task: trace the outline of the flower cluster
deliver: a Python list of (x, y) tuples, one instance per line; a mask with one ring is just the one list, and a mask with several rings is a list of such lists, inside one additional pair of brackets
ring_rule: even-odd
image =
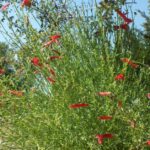
[[(110, 133), (106, 133), (104, 134), (97, 134), (96, 137), (98, 140), (98, 144), (103, 144), (104, 139), (111, 139), (115, 136), (114, 135)], [(121, 61), (126, 63), (131, 66), (131, 67), (135, 69), (136, 67), (137, 69), (138, 65), (132, 61), (127, 58), (121, 58)], [(74, 109), (76, 108), (87, 107), (90, 105), (86, 103), (75, 103), (77, 104), (73, 104), (69, 105), (69, 108)], [(102, 97), (106, 97), (113, 98), (111, 97), (115, 95), (111, 92), (109, 91), (105, 91), (103, 92), (98, 92), (97, 95)], [(101, 115), (103, 116), (99, 116), (98, 119), (102, 121), (108, 121), (113, 119), (113, 116), (107, 115)], [(122, 81), (125, 80), (125, 75), (121, 73), (119, 74), (116, 76), (115, 76), (114, 80), (118, 81)], [(130, 122), (130, 126), (133, 128), (135, 128), (136, 124), (136, 123), (133, 119), (132, 121), (128, 121)], [(122, 108), (122, 102), (123, 101), (119, 100), (117, 105), (119, 110), (120, 109)], [(147, 94), (148, 99), (150, 99), (150, 93)], [(148, 142), (145, 144), (150, 145), (150, 141), (146, 141)]]
[[(49, 83), (53, 84), (55, 83), (55, 79), (54, 79), (56, 75), (56, 74), (53, 68), (52, 68), (48, 65), (46, 63), (42, 63), (39, 57), (34, 57), (31, 59), (31, 63), (36, 67), (38, 67), (42, 68), (46, 67), (48, 71), (48, 72), (52, 75), (45, 78), (49, 81)], [(50, 36), (50, 41), (46, 42), (43, 46), (45, 48), (49, 48), (47, 47), (52, 46), (53, 43), (59, 44), (59, 40), (57, 40), (61, 38), (61, 36), (57, 34), (56, 35)], [(58, 55), (50, 56), (48, 60), (53, 61), (55, 60), (63, 58), (62, 57), (61, 55), (60, 57), (60, 52), (59, 52), (56, 50), (54, 50), (52, 49), (53, 52), (57, 54)], [(37, 70), (33, 72), (36, 74), (40, 72)]]
[(124, 23), (123, 23), (120, 25), (119, 26), (117, 25), (114, 26), (114, 30), (123, 29), (123, 30), (127, 30), (128, 29), (128, 25), (132, 22), (133, 22), (133, 20), (125, 16), (127, 15), (123, 13), (118, 9), (115, 10), (119, 16), (123, 19)]

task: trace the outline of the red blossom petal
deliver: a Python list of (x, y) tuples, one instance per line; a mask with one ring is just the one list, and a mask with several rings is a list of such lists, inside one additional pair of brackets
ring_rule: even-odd
[(131, 61), (127, 58), (121, 58), (120, 60), (123, 62), (128, 63)]
[(31, 61), (34, 65), (38, 65), (39, 63), (39, 58), (38, 57), (34, 57)]
[(109, 92), (98, 92), (98, 95), (101, 96), (109, 96), (113, 93)]
[(150, 145), (150, 140), (149, 140), (145, 143), (148, 145)]
[(128, 25), (125, 23), (126, 24), (122, 24), (121, 23), (120, 28), (126, 30), (128, 29)]
[(138, 65), (134, 63), (132, 63), (134, 62), (130, 60), (128, 63), (128, 65), (129, 65), (134, 69), (138, 68), (140, 66)]
[(111, 120), (112, 118), (112, 116), (101, 116), (99, 117), (98, 118), (98, 119), (103, 120)]
[(130, 64), (129, 65), (133, 64), (133, 63), (130, 59), (126, 58), (121, 58), (120, 60), (123, 62)]
[(128, 24), (124, 23), (124, 24), (119, 25), (121, 26), (114, 26), (114, 30), (117, 30), (122, 29), (127, 30), (128, 28)]
[(128, 24), (132, 22), (133, 22), (133, 20), (129, 18), (127, 18), (123, 20)]
[(53, 41), (57, 41), (56, 40), (62, 37), (59, 35), (54, 35), (49, 38)]
[(130, 63), (130, 66), (134, 69), (138, 68), (140, 66), (134, 63)]
[(102, 144), (103, 142), (103, 136), (99, 134), (95, 136), (97, 137), (95, 138), (98, 138), (98, 144)]
[(50, 38), (51, 40), (47, 42), (42, 46), (47, 47), (53, 44), (54, 43), (59, 43), (58, 39), (62, 37), (59, 35), (52, 35), (54, 36), (50, 36)]
[(118, 8), (116, 11), (121, 18), (128, 24), (132, 22), (133, 22), (133, 20), (126, 17), (124, 13), (122, 13)]
[(51, 56), (50, 59), (51, 61), (57, 59), (61, 59), (63, 57), (59, 56)]
[(123, 62), (127, 63), (129, 65), (134, 69), (138, 68), (140, 66), (136, 64), (132, 61), (127, 58), (121, 58), (120, 60)]
[(90, 105), (85, 103), (81, 103), (79, 104), (72, 104), (68, 107), (70, 108), (74, 108), (87, 107)]
[(96, 135), (96, 138), (98, 138), (98, 143), (101, 144), (103, 143), (103, 139), (106, 138), (110, 138), (108, 139), (113, 138), (112, 134), (106, 133), (108, 134), (100, 134)]
[(42, 64), (41, 66), (40, 61), (38, 57), (34, 57), (34, 59), (33, 57), (31, 61), (32, 63), (32, 64), (36, 66), (40, 66), (41, 68)]
[(27, 7), (31, 7), (31, 0), (23, 0), (22, 4), (21, 5), (22, 7), (27, 6)]
[(55, 80), (50, 77), (48, 77), (47, 80), (52, 84), (56, 83), (55, 82)]
[(115, 78), (115, 80), (124, 80), (125, 78), (123, 74), (118, 74)]
[(112, 138), (113, 137), (112, 134), (106, 133), (108, 134), (104, 134), (102, 135), (103, 137), (104, 138)]
[(9, 7), (10, 3), (7, 3), (1, 7), (2, 12), (3, 11), (7, 11), (5, 10)]

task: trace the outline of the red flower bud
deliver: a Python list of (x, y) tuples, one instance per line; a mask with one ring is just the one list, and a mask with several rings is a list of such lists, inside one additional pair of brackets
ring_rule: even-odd
[(90, 105), (85, 103), (81, 103), (79, 104), (73, 104), (68, 107), (71, 108), (75, 108), (86, 107)]

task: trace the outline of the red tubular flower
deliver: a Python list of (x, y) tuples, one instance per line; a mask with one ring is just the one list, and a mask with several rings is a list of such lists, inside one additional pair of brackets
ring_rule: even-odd
[(54, 43), (59, 43), (58, 39), (62, 37), (59, 35), (52, 35), (54, 36), (50, 36), (50, 38), (51, 40), (47, 42), (42, 46), (47, 47)]
[(22, 4), (21, 5), (22, 7), (27, 6), (27, 7), (31, 7), (31, 3), (32, 5), (31, 0), (23, 0)]
[(125, 24), (121, 24), (120, 27), (122, 29), (127, 30), (128, 28), (128, 24), (124, 23)]
[(129, 65), (134, 69), (138, 68), (140, 66), (136, 64), (132, 61), (127, 58), (121, 58), (120, 60), (123, 62), (127, 63)]
[(97, 135), (96, 136), (97, 140), (98, 138), (98, 144), (102, 144), (103, 142), (103, 136), (99, 134)]
[(115, 80), (124, 80), (125, 78), (123, 74), (118, 74), (115, 78)]
[(50, 36), (50, 38), (53, 42), (57, 42), (60, 37), (61, 39), (61, 36), (59, 35), (52, 35), (54, 36)]
[(101, 96), (109, 96), (113, 93), (109, 92), (98, 92), (98, 95)]
[(119, 26), (114, 26), (114, 30), (119, 30), (120, 29), (127, 30), (128, 28), (128, 26), (125, 22), (124, 24), (122, 24)]
[(112, 116), (101, 116), (99, 117), (98, 118), (98, 119), (103, 120), (111, 120), (112, 118)]
[(63, 57), (59, 56), (51, 56), (50, 59), (51, 61), (57, 59), (61, 59)]
[(132, 22), (134, 21), (126, 17), (124, 13), (122, 13), (118, 8), (116, 11), (121, 18), (128, 24)]
[(148, 99), (150, 99), (150, 93), (148, 93), (147, 96)]
[(23, 92), (22, 91), (10, 90), (9, 93), (13, 95), (20, 96), (18, 97), (23, 96)]
[(132, 22), (133, 22), (133, 20), (129, 18), (125, 17), (127, 18), (124, 18), (124, 21), (128, 24)]
[(104, 137), (102, 138), (112, 138), (113, 137), (112, 134), (108, 133), (106, 134), (101, 135)]
[(123, 62), (128, 63), (131, 61), (127, 58), (121, 58), (120, 60)]
[(33, 65), (37, 66), (41, 66), (40, 61), (38, 57), (34, 57), (34, 59), (33, 57), (31, 61)]
[(130, 62), (130, 66), (134, 69), (138, 68), (140, 66), (132, 62), (131, 64)]
[(2, 11), (6, 11), (10, 4), (11, 3), (7, 3), (1, 7), (1, 9)]
[(56, 75), (54, 70), (52, 69), (49, 70), (52, 75), (55, 76)]
[(106, 133), (108, 134), (100, 134), (96, 135), (96, 138), (98, 138), (98, 143), (101, 144), (103, 143), (103, 139), (106, 138), (110, 138), (108, 139), (113, 138), (112, 134)]
[(146, 144), (150, 146), (150, 141), (149, 139), (146, 143)]
[(133, 61), (129, 60), (131, 59), (125, 58), (121, 58), (120, 60), (123, 62), (128, 63), (130, 65), (134, 64)]
[(5, 72), (3, 69), (0, 69), (0, 75), (3, 75)]
[(81, 103), (79, 104), (73, 104), (69, 106), (69, 108), (73, 108), (74, 110), (74, 108), (87, 107), (90, 105), (85, 103)]
[(55, 82), (55, 80), (50, 77), (48, 77), (47, 80), (52, 84), (56, 83)]
[(38, 57), (35, 57), (30, 61), (36, 66), (40, 65), (39, 64), (39, 58)]

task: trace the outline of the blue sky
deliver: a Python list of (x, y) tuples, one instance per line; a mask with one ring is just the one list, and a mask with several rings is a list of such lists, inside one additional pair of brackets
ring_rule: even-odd
[[(138, 9), (142, 11), (143, 11), (147, 12), (145, 13), (148, 14), (148, 0), (136, 0), (137, 4), (135, 4), (133, 5), (133, 9), (136, 11)], [(142, 24), (144, 21), (144, 19), (139, 15), (141, 14), (137, 14), (136, 18), (135, 19), (135, 23), (138, 28), (142, 28)]]
[[(135, 11), (136, 12), (139, 8), (139, 10), (144, 11), (145, 11), (147, 15), (148, 11), (148, 0), (135, 0), (136, 2), (137, 3), (132, 5), (133, 11)], [(144, 21), (144, 18), (141, 17), (139, 13), (138, 12), (136, 16), (135, 17), (135, 21), (134, 19), (135, 25), (136, 27), (140, 29), (142, 29), (142, 25)], [(90, 2), (93, 0), (73, 0), (77, 3), (80, 4), (82, 1), (86, 3), (86, 2)], [(1, 34), (0, 32), (0, 41), (5, 41)], [(133, 0), (128, 0), (126, 1), (130, 2)], [(97, 0), (99, 2), (102, 0)]]

